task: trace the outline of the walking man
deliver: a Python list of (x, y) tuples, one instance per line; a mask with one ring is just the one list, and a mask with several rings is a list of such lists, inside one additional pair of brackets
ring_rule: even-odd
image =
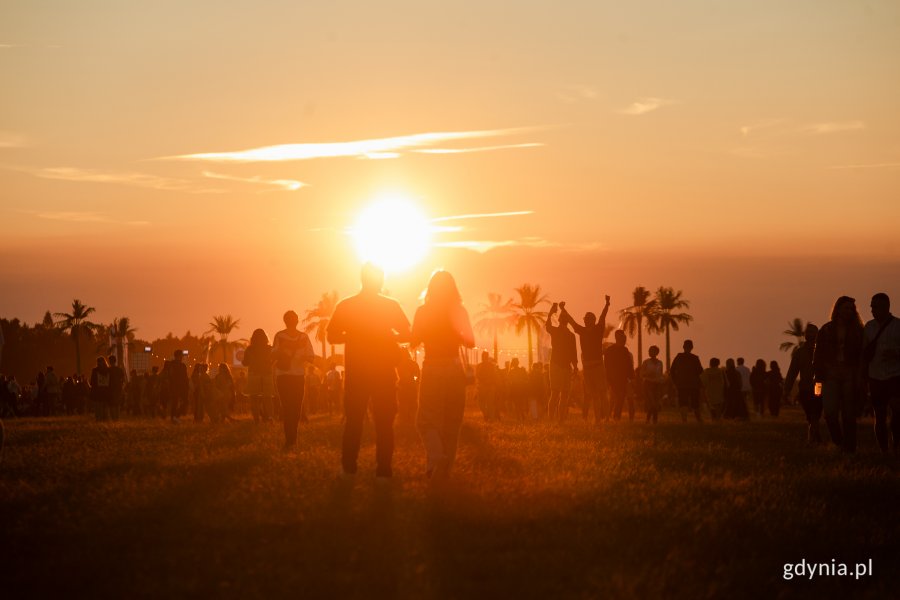
[(392, 459), (394, 447), (393, 425), (397, 410), (397, 367), (401, 356), (398, 344), (410, 340), (410, 324), (399, 303), (395, 300), (381, 294), (384, 278), (382, 270), (368, 262), (362, 267), (360, 292), (343, 300), (337, 305), (327, 328), (327, 339), (330, 344), (345, 344), (345, 426), (342, 443), (342, 467), (345, 475), (356, 474), (359, 450), (366, 411), (371, 400), (376, 437), (376, 478), (390, 478), (392, 474)]
[(890, 300), (887, 294), (879, 293), (874, 295), (871, 301), (871, 310), (873, 317), (864, 327), (865, 345), (863, 357), (875, 418), (875, 432), (877, 441), (883, 453), (887, 453), (889, 448), (889, 438), (887, 416), (890, 409), (890, 431), (893, 438), (892, 448), (895, 453), (900, 449), (900, 374), (900, 321), (890, 313)]

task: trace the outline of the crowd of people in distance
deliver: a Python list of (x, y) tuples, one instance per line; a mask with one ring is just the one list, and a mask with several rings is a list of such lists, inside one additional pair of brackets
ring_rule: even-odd
[[(841, 296), (834, 305), (829, 321), (819, 328), (810, 323), (784, 377), (776, 361), (757, 360), (751, 369), (740, 359), (710, 357), (705, 368), (688, 339), (666, 372), (657, 346), (650, 346), (647, 359), (636, 365), (624, 331), (616, 330), (612, 344), (605, 340), (609, 295), (600, 313), (586, 312), (580, 324), (568, 313), (565, 302), (552, 303), (545, 325), (551, 344), (549, 362), (524, 365), (515, 357), (501, 368), (486, 350), (477, 365), (469, 366), (468, 350), (476, 346), (471, 323), (452, 274), (439, 270), (430, 278), (422, 304), (410, 322), (397, 301), (382, 294), (384, 274), (370, 263), (362, 268), (361, 291), (339, 302), (327, 325), (327, 342), (344, 345), (343, 373), (331, 362), (321, 374), (309, 336), (297, 328), (299, 319), (293, 310), (283, 314), (284, 326), (270, 341), (264, 329), (255, 329), (242, 359), (246, 372), (235, 378), (228, 365), (197, 363), (189, 375), (181, 350), (147, 374), (125, 373), (113, 357), (99, 357), (88, 378), (76, 375), (61, 380), (51, 366), (25, 387), (12, 378), (0, 378), (0, 405), (5, 415), (83, 414), (91, 407), (98, 421), (119, 419), (122, 414), (161, 417), (177, 423), (186, 417), (216, 423), (231, 420), (239, 397), (245, 399), (255, 422), (282, 421), (286, 450), (296, 446), (299, 425), (312, 412), (342, 413), (341, 472), (346, 479), (356, 475), (363, 427), (367, 417), (375, 427), (376, 479), (391, 478), (395, 418), (415, 423), (425, 448), (425, 473), (435, 482), (447, 480), (453, 468), (467, 397), (473, 396), (486, 421), (564, 423), (572, 407), (597, 426), (621, 420), (625, 411), (630, 422), (641, 409), (647, 423), (657, 424), (662, 407), (676, 405), (682, 419), (748, 421), (751, 415), (778, 417), (783, 403), (790, 403), (796, 383), (796, 399), (806, 413), (808, 444), (821, 444), (820, 422), (823, 414), (832, 443), (846, 452), (855, 452), (857, 420), (868, 400), (875, 417), (875, 436), (882, 452), (897, 451), (900, 429), (900, 322), (891, 315), (888, 295), (879, 292), (871, 300), (872, 319), (864, 325), (853, 298)], [(425, 348), (421, 367), (412, 356), (419, 347)]]

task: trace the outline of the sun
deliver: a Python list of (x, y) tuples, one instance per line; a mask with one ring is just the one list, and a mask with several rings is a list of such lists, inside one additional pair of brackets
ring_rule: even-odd
[(374, 263), (389, 273), (402, 272), (414, 266), (423, 260), (431, 247), (432, 224), (412, 201), (400, 196), (384, 196), (375, 200), (360, 213), (350, 232), (360, 259)]

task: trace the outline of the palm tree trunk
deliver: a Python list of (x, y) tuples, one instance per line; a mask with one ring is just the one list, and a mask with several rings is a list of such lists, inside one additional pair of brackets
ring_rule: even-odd
[(493, 355), (494, 363), (497, 364), (498, 360), (498, 335), (495, 329), (493, 337)]
[(530, 322), (527, 327), (528, 339), (528, 359), (529, 371), (530, 371), (533, 363), (532, 340), (532, 328)]
[(666, 372), (668, 373), (671, 364), (670, 357), (670, 329), (669, 324), (670, 323), (666, 322), (665, 330), (666, 342)]
[(82, 371), (81, 370), (81, 362), (80, 349), (79, 336), (77, 328), (73, 330), (73, 337), (75, 345), (76, 361), (76, 373), (80, 375)]
[(642, 317), (639, 313), (638, 318), (638, 365), (642, 364)]

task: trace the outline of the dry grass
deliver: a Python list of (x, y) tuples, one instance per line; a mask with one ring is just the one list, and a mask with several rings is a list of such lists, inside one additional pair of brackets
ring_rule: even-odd
[[(623, 423), (594, 430), (575, 417), (563, 426), (486, 424), (471, 412), (463, 429), (459, 464), (452, 485), (438, 494), (429, 491), (423, 475), (423, 451), (412, 426), (398, 424), (394, 483), (384, 489), (375, 485), (372, 441), (367, 430), (357, 481), (348, 484), (337, 479), (341, 426), (337, 419), (321, 416), (302, 426), (298, 452), (282, 454), (280, 426), (256, 426), (250, 421), (215, 426), (132, 420), (102, 425), (77, 417), (7, 422), (7, 450), (0, 472), (0, 531), (4, 531), (0, 560), (5, 588), (18, 597), (401, 597), (405, 598), (712, 597), (888, 597), (897, 592), (888, 573), (899, 566), (898, 463), (875, 452), (869, 421), (861, 425), (861, 453), (849, 458), (827, 448), (807, 448), (802, 442), (805, 427), (798, 412), (788, 409), (781, 420), (684, 426), (668, 413), (659, 426)], [(858, 581), (846, 578), (783, 581), (783, 563), (802, 560), (874, 561), (875, 576)]]

